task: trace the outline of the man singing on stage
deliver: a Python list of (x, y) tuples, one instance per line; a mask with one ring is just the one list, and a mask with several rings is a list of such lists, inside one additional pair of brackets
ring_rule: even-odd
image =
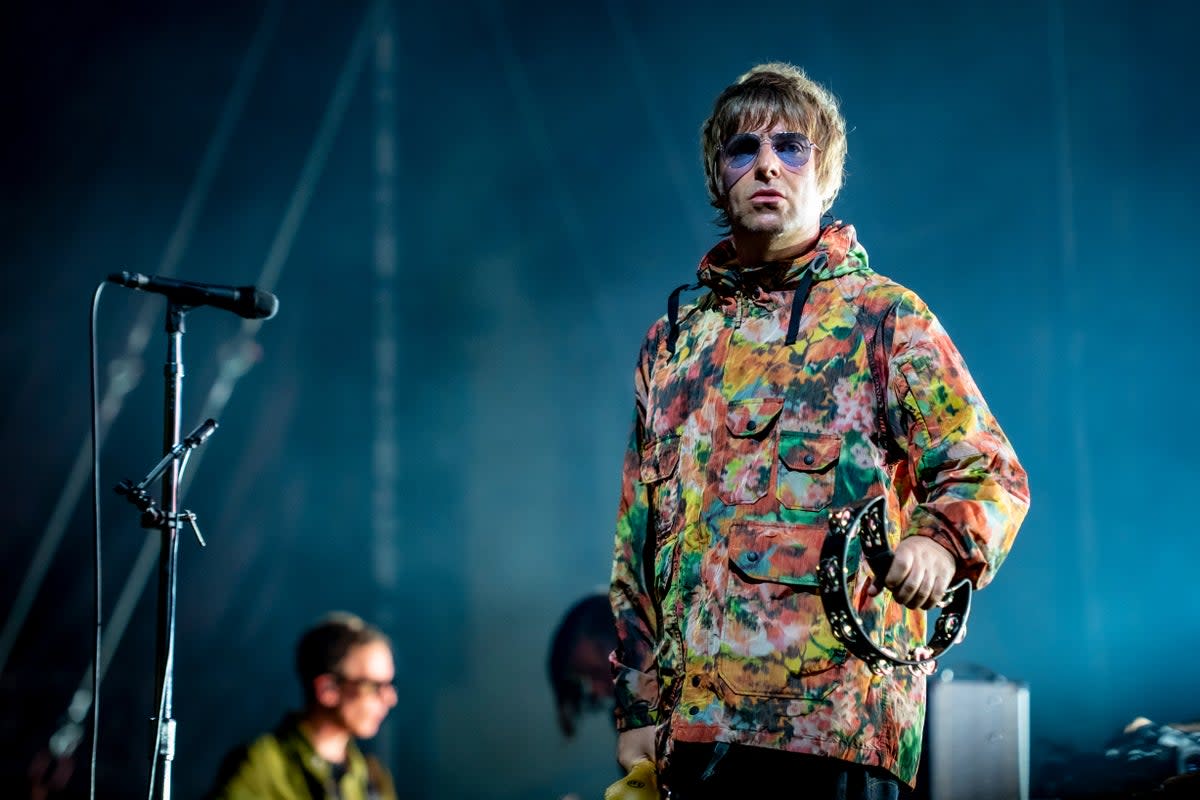
[(894, 799), (917, 771), (925, 706), (925, 675), (905, 669), (878, 675), (840, 646), (823, 612), (816, 570), (831, 511), (882, 496), (896, 558), (878, 590), (864, 558), (849, 579), (855, 610), (876, 640), (903, 654), (926, 644), (925, 615), (959, 579), (984, 587), (1006, 557), (1029, 504), (1026, 474), (945, 330), (917, 294), (871, 270), (854, 228), (839, 221), (821, 222), (841, 187), (846, 148), (845, 122), (831, 93), (791, 65), (776, 63), (757, 66), (721, 93), (701, 134), (710, 199), (728, 233), (698, 264), (700, 299), (681, 308), (677, 289), (645, 339), (635, 371), (635, 420), (625, 459), (611, 592), (619, 642), (613, 658), (621, 766), (652, 760), (673, 800), (764, 796), (868, 800)]

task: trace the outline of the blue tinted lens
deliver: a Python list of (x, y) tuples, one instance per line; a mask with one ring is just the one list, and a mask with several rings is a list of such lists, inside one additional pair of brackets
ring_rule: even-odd
[[(804, 134), (796, 132), (779, 132), (770, 137), (772, 148), (784, 165), (793, 169), (798, 169), (804, 166), (810, 158), (813, 145)], [(748, 168), (757, 158), (761, 148), (762, 138), (756, 133), (741, 133), (730, 138), (722, 147), (722, 153), (728, 168), (739, 170)]]
[(731, 137), (722, 148), (723, 155), (729, 167), (740, 169), (748, 166), (756, 159), (761, 147), (761, 139), (754, 133), (742, 133)]
[(803, 134), (791, 132), (782, 132), (771, 136), (772, 146), (781, 161), (789, 167), (798, 168), (803, 166), (808, 161), (812, 148), (812, 144)]

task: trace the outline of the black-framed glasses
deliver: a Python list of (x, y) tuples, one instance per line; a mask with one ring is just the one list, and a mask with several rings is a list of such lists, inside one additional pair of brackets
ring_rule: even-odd
[(396, 694), (396, 688), (393, 682), (389, 681), (379, 681), (368, 678), (354, 678), (338, 673), (332, 673), (334, 677), (341, 685), (352, 686), (359, 690), (368, 689), (376, 696), (381, 696), (386, 692), (392, 694)]
[[(724, 164), (728, 169), (739, 172), (744, 172), (756, 161), (763, 147), (764, 137), (757, 133), (746, 132), (733, 135), (719, 148)], [(819, 146), (810, 141), (804, 133), (786, 131), (772, 134), (767, 138), (772, 148), (784, 166), (794, 170), (802, 168), (808, 161), (814, 148), (819, 149)]]

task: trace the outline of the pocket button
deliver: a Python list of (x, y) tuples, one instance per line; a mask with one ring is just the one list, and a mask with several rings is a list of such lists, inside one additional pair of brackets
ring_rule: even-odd
[(805, 455), (803, 460), (806, 465), (812, 465), (815, 461), (814, 457), (811, 453)]

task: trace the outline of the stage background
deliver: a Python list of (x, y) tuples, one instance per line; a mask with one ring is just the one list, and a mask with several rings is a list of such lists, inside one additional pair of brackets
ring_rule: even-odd
[[(838, 94), (849, 122), (848, 176), (834, 214), (855, 224), (876, 269), (921, 293), (949, 330), (1030, 473), (1033, 508), (997, 581), (977, 598), (966, 643), (942, 664), (963, 674), (998, 674), (1030, 685), (1035, 779), (1072, 752), (1096, 751), (1135, 714), (1163, 721), (1200, 717), (1195, 529), (1198, 271), (1195, 8), (1183, 2), (842, 3), (838, 4), (672, 2), (389, 4), (244, 1), (26, 4), (5, 10), (2, 245), (0, 447), (5, 464), (0, 612), (19, 623), (0, 676), (2, 794), (28, 797), (26, 770), (62, 723), (91, 658), (91, 518), (88, 497), (64, 489), (88, 433), (88, 313), (92, 290), (110, 271), (127, 270), (235, 285), (268, 282), (281, 299), (278, 316), (256, 329), (212, 308), (188, 314), (184, 430), (215, 403), (221, 426), (193, 462), (184, 505), (198, 514), (208, 549), (185, 535), (180, 552), (175, 714), (180, 724), (174, 786), (180, 800), (199, 797), (227, 748), (269, 727), (299, 696), (291, 671), (291, 643), (319, 612), (348, 608), (380, 622), (396, 640), (400, 702), (377, 746), (410, 798), (551, 799), (573, 789), (592, 799), (616, 776), (608, 721), (593, 715), (571, 743), (558, 736), (544, 666), (551, 627), (573, 600), (606, 584), (635, 357), (642, 335), (717, 236), (699, 162), (698, 127), (724, 85), (763, 59), (797, 62)], [(101, 450), (106, 616), (110, 615), (148, 537), (111, 485), (144, 474), (161, 449), (162, 298), (109, 287), (99, 307), (101, 388), (128, 387)], [(140, 594), (101, 691), (100, 796), (144, 795), (156, 616), (153, 579)], [(86, 740), (63, 796), (86, 795)], [(25, 615), (17, 601), (41, 555), (46, 569)], [(147, 344), (128, 350), (129, 331), (148, 313)]]

